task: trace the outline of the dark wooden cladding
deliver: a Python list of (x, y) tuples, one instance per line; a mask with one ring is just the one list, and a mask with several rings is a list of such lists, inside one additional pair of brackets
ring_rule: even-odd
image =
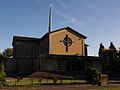
[(24, 57), (28, 56), (26, 57), (36, 57), (40, 55), (38, 54), (44, 53), (48, 53), (48, 39), (46, 35), (46, 38), (40, 39), (34, 38), (30, 38), (22, 37), (14, 36), (13, 41), (13, 50), (14, 54), (13, 57), (15, 58)]

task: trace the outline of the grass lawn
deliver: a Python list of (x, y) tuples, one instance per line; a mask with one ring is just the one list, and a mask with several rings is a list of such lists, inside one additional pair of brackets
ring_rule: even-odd
[[(13, 81), (7, 81), (6, 84), (7, 86), (11, 86), (22, 85), (54, 85), (53, 80), (43, 80), (42, 82), (36, 81), (31, 82), (33, 81), (21, 81), (17, 82)], [(68, 84), (79, 83), (85, 83), (87, 81), (83, 80), (63, 80), (61, 81), (59, 80), (55, 83), (58, 84), (62, 84), (60, 83), (64, 84)]]

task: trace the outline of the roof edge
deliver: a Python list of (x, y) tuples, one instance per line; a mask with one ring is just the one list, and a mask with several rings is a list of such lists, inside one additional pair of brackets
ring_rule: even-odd
[(67, 27), (58, 29), (51, 32), (49, 33), (52, 33), (63, 30), (65, 29), (70, 30), (78, 34), (84, 38), (84, 39), (88, 38), (84, 35), (83, 35), (75, 30), (68, 26)]

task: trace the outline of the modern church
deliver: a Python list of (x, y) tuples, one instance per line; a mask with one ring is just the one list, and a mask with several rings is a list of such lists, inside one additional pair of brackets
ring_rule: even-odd
[(19, 73), (23, 73), (42, 72), (54, 71), (61, 72), (61, 71), (68, 72), (73, 72), (77, 71), (82, 72), (86, 72), (87, 68), (90, 66), (96, 67), (97, 69), (102, 70), (101, 63), (101, 59), (98, 57), (91, 56), (87, 56), (87, 44), (85, 44), (85, 40), (87, 37), (80, 33), (70, 27), (67, 27), (52, 31), (52, 9), (50, 6), (49, 27), (48, 33), (47, 33), (40, 38), (35, 38), (18, 36), (14, 36), (13, 39), (12, 46), (13, 44), (13, 58), (15, 63), (14, 64), (14, 71)]

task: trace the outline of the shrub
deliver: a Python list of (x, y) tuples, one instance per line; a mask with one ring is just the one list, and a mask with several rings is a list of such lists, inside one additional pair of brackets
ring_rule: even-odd
[(6, 81), (5, 80), (6, 75), (4, 71), (5, 71), (3, 62), (0, 62), (0, 86), (4, 86)]
[(100, 80), (101, 72), (97, 69), (94, 67), (89, 67), (87, 72), (88, 78), (87, 79), (88, 83), (95, 84), (100, 84)]
[(5, 57), (1, 54), (3, 53), (0, 53), (0, 59), (4, 58)]

